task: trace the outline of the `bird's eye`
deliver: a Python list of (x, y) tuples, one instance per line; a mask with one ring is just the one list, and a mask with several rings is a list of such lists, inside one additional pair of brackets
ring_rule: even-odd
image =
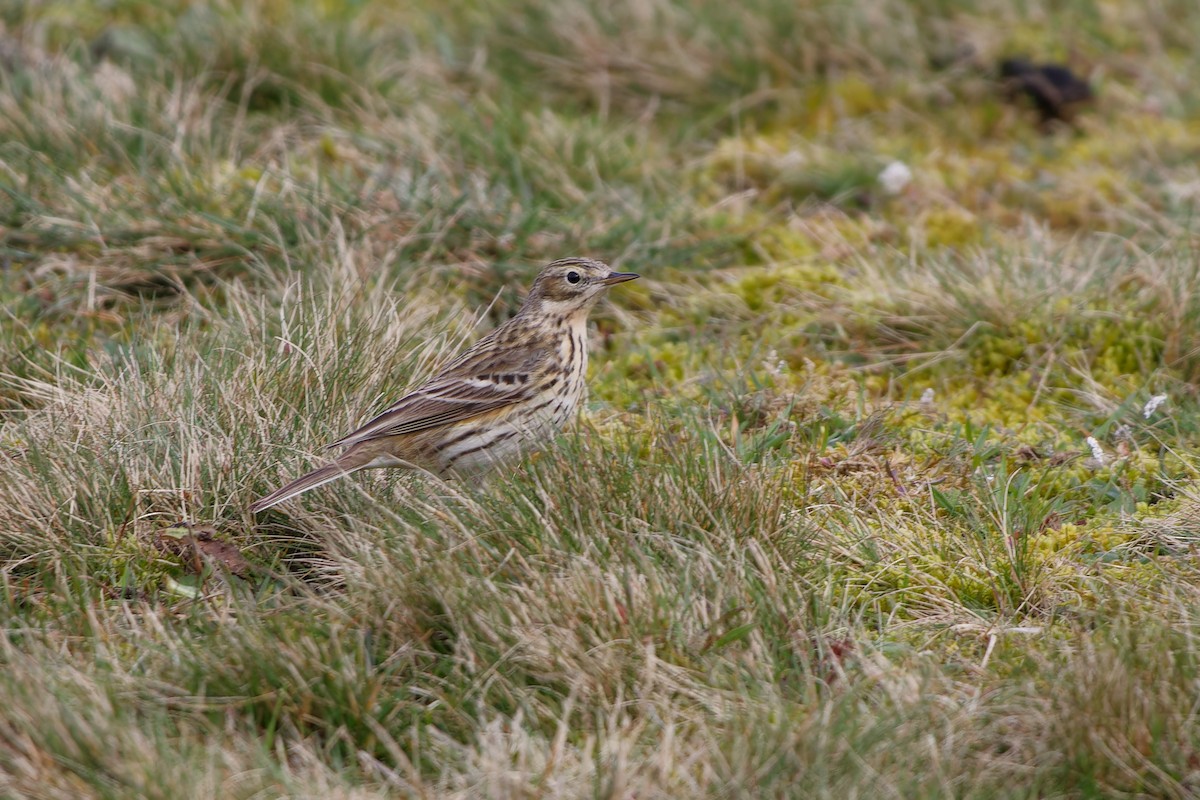
[(580, 273), (573, 271), (567, 273), (566, 278), (569, 283), (574, 284), (578, 284), (581, 280)]

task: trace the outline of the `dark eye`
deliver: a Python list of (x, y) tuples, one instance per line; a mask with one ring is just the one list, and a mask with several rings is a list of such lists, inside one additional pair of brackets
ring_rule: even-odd
[(573, 271), (567, 273), (566, 278), (569, 283), (574, 284), (578, 284), (581, 279), (580, 273)]

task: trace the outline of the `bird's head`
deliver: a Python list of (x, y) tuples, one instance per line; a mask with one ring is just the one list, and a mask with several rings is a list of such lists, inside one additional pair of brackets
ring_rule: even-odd
[(565, 316), (589, 309), (610, 286), (638, 278), (638, 274), (617, 272), (606, 264), (596, 260), (572, 257), (556, 260), (545, 267), (537, 277), (526, 299), (523, 309), (536, 309), (541, 313)]

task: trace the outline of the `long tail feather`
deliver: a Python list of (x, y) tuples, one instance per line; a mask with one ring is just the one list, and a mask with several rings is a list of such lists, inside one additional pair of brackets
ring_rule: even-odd
[(336, 462), (319, 468), (299, 477), (273, 492), (255, 501), (250, 507), (253, 513), (260, 512), (309, 490), (347, 475), (356, 470), (362, 468), (362, 464), (346, 464), (340, 459)]

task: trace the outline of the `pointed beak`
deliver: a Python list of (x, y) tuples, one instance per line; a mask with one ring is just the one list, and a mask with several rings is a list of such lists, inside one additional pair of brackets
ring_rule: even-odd
[(614, 272), (599, 281), (603, 285), (607, 286), (629, 281), (639, 278), (640, 275), (633, 273), (626, 273)]

